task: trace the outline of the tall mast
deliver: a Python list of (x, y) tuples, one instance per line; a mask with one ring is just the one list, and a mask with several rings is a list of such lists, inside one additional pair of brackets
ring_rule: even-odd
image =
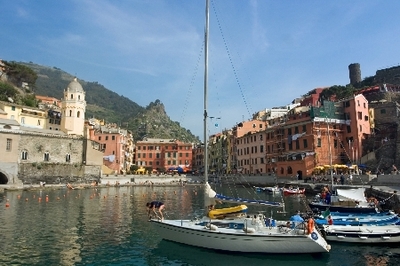
[(326, 119), (327, 123), (328, 142), (329, 154), (330, 173), (331, 181), (331, 187), (332, 191), (334, 187), (333, 174), (333, 168), (332, 155), (332, 151), (330, 135), (330, 129), (328, 119)]
[(209, 31), (209, 0), (206, 0), (206, 15), (205, 32), (204, 34), (205, 48), (204, 52), (205, 56), (204, 67), (205, 65), (204, 74), (204, 127), (204, 173), (205, 183), (209, 182), (208, 181), (208, 149), (207, 128), (207, 120), (208, 116), (207, 111), (207, 101), (208, 79), (208, 53)]

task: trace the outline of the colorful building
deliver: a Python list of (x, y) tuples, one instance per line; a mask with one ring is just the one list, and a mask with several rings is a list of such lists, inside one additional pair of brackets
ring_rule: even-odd
[(180, 167), (188, 171), (192, 171), (192, 155), (192, 144), (179, 141), (175, 139), (159, 139), (145, 138), (144, 140), (136, 142), (135, 157), (135, 164), (138, 166), (148, 167), (153, 169), (154, 171), (163, 172)]

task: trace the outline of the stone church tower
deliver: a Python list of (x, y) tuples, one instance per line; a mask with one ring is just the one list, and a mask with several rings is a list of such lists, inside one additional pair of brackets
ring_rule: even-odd
[(61, 130), (69, 135), (83, 136), (84, 134), (85, 111), (86, 109), (85, 92), (75, 76), (73, 81), (70, 82), (68, 86), (64, 91), (64, 96), (61, 102), (61, 115), (62, 113), (61, 122)]

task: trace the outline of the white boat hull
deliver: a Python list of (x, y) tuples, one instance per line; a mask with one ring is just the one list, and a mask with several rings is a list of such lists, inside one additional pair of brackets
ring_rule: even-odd
[(215, 226), (207, 227), (196, 222), (187, 220), (167, 220), (161, 221), (152, 219), (151, 222), (163, 239), (188, 245), (217, 250), (233, 252), (255, 253), (324, 253), (329, 251), (330, 247), (323, 238), (316, 230), (311, 234), (304, 234), (304, 230), (300, 233), (289, 229), (285, 232), (279, 231), (278, 227), (265, 227), (260, 228), (256, 226), (247, 228), (248, 234), (245, 229), (226, 228), (222, 228)]
[(326, 234), (326, 239), (329, 241), (343, 242), (350, 243), (367, 243), (371, 244), (384, 243), (400, 243), (400, 227), (396, 225), (380, 226), (339, 226), (332, 225), (328, 226), (324, 226), (324, 230)]

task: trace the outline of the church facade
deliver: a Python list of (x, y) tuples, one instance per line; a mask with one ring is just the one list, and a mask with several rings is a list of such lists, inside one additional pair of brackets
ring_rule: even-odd
[(52, 118), (48, 116), (49, 112), (36, 108), (20, 106), (11, 102), (0, 102), (0, 149), (5, 156), (0, 157), (0, 184), (13, 184), (17, 185), (28, 184), (36, 184), (40, 182), (53, 183), (65, 183), (69, 182), (78, 183), (98, 181), (101, 176), (101, 170), (103, 155), (99, 143), (88, 138), (90, 129), (85, 124), (85, 113), (86, 109), (85, 92), (76, 78), (70, 82), (64, 92), (64, 96), (61, 102), (60, 128), (49, 129), (49, 122)]

